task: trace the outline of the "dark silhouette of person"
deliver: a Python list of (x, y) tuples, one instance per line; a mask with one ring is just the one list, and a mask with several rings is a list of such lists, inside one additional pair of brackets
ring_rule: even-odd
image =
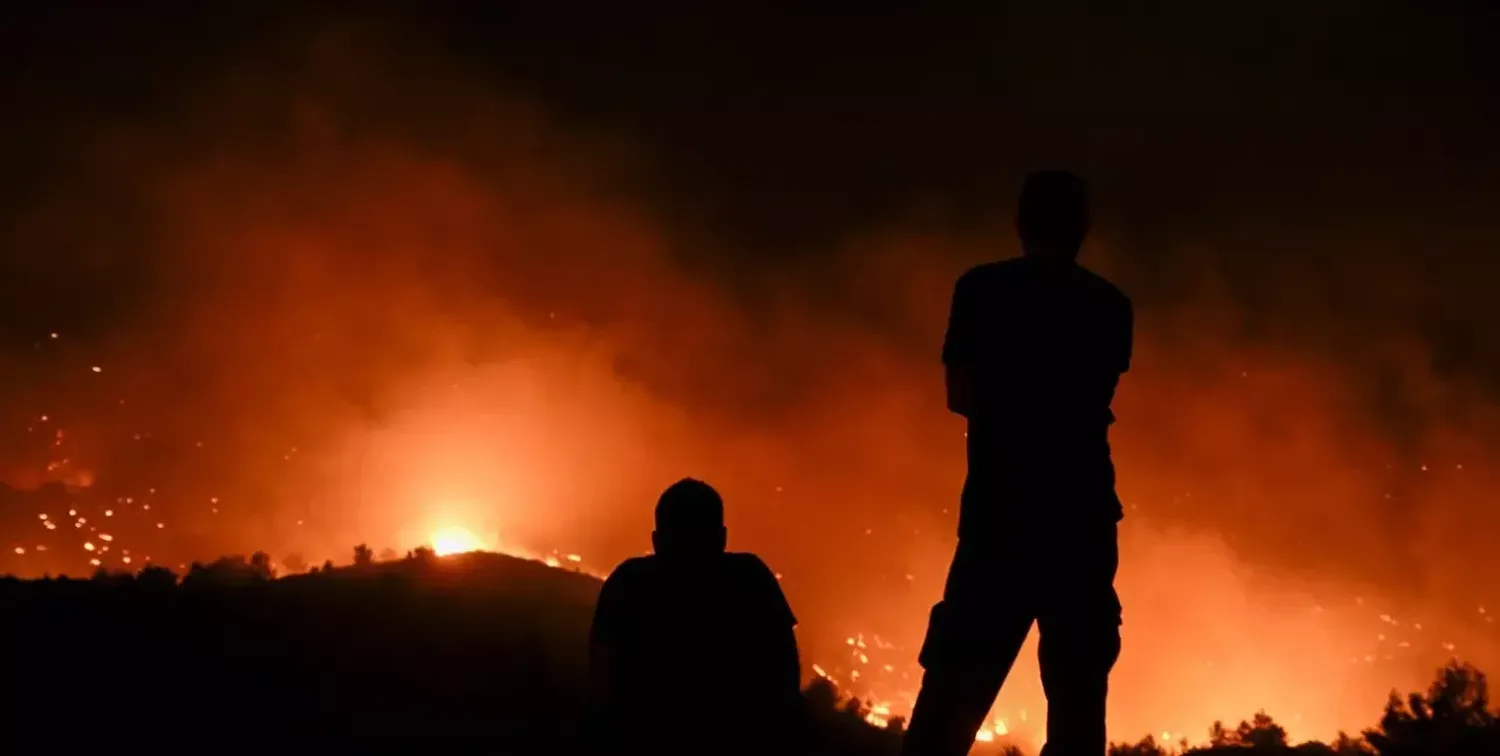
[(665, 489), (655, 508), (654, 554), (625, 560), (606, 580), (598, 598), (590, 635), (590, 670), (593, 683), (593, 743), (603, 753), (796, 753), (804, 751), (807, 735), (794, 616), (773, 572), (754, 554), (727, 552), (722, 498), (710, 485), (696, 479), (684, 479)]
[(1034, 622), (1040, 631), (1039, 661), (1048, 710), (1045, 756), (1102, 755), (1107, 750), (1105, 719), (1108, 678), (1120, 652), (1121, 607), (1113, 584), (1118, 564), (1118, 522), (1123, 518), (1107, 434), (1115, 419), (1110, 406), (1120, 377), (1130, 368), (1134, 307), (1118, 288), (1075, 262), (1088, 227), (1088, 192), (1081, 178), (1061, 170), (1030, 174), (1023, 186), (1016, 219), (1023, 255), (969, 269), (956, 283), (943, 351), (949, 409), (967, 419), (967, 475), (961, 496), (958, 543), (941, 600), (934, 606), (920, 658), (925, 673), (903, 747), (906, 756), (957, 756), (968, 753)]

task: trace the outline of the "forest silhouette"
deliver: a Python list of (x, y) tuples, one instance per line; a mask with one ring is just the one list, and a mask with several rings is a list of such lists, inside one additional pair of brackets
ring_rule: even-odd
[[(347, 566), (330, 563), (281, 577), (265, 552), (194, 564), (181, 576), (157, 565), (132, 573), (98, 571), (90, 578), (0, 579), (0, 643), (5, 694), (0, 718), (6, 730), (52, 740), (104, 739), (113, 744), (241, 748), (252, 743), (304, 744), (309, 742), (425, 746), (448, 742), (504, 753), (583, 753), (588, 628), (600, 582), (591, 575), (485, 551), (441, 557), (425, 546), (396, 559), (360, 545)], [(1491, 707), (1484, 673), (1456, 660), (1440, 671), (1427, 691), (1394, 693), (1367, 730), (1325, 742), (1295, 743), (1267, 711), (1236, 724), (1208, 723), (1195, 742), (1162, 743), (1150, 736), (1111, 745), (1115, 756), (1186, 754), (1475, 755), (1500, 753), (1500, 716)], [(814, 754), (873, 756), (898, 752), (904, 723), (898, 718), (881, 728), (866, 722), (870, 704), (844, 694), (828, 679), (813, 677), (803, 692), (815, 729)], [(1020, 743), (977, 743), (976, 753), (1027, 753)], [(695, 682), (706, 696), (734, 681), (713, 679), (711, 672)], [(758, 714), (745, 710), (739, 720), (753, 728)]]

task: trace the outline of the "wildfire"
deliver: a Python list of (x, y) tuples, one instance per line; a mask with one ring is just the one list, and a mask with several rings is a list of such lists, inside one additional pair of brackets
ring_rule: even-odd
[[(909, 716), (922, 672), (914, 663), (916, 650), (870, 632), (846, 636), (841, 650), (822, 649), (812, 672), (835, 683), (839, 690), (860, 698), (860, 713), (871, 726), (888, 727)], [(81, 498), (65, 509), (36, 513), (34, 523), (49, 538), (71, 521), (79, 538), (69, 548), (79, 562), (94, 567), (149, 564), (150, 556), (132, 556), (126, 545), (141, 549), (138, 528), (166, 529), (166, 522), (155, 519), (161, 508), (152, 506), (158, 489), (150, 488), (100, 503)], [(493, 550), (602, 578), (579, 554), (565, 550), (535, 551), (519, 546), (492, 529), (471, 530), (455, 522), (482, 523), (476, 508), (448, 503), (417, 520), (416, 529), (405, 532), (406, 543), (425, 540), (438, 556)], [(1374, 621), (1369, 642), (1349, 648), (1348, 665), (1372, 665), (1439, 649), (1449, 658), (1458, 652), (1459, 645), (1419, 622), (1393, 616), (1392, 608), (1356, 595), (1351, 603)], [(979, 743), (1027, 743), (1038, 746), (1039, 730), (1015, 701), (999, 703), (976, 735)], [(47, 559), (48, 545), (29, 539), (6, 544), (17, 557)], [(1156, 721), (1164, 743), (1182, 737), (1180, 721)], [(1494, 627), (1499, 612), (1479, 602), (1471, 605), (1481, 622)], [(1326, 731), (1326, 726), (1308, 725), (1299, 712), (1287, 724), (1310, 734)], [(43, 440), (55, 447), (70, 443), (60, 427)], [(1316, 602), (1307, 610), (1318, 617), (1336, 609)], [(220, 497), (207, 497), (205, 509), (219, 514)], [(50, 469), (55, 472), (72, 463), (65, 457)], [(56, 417), (43, 415), (43, 422), (58, 422)], [(1206, 659), (1204, 666), (1212, 669), (1215, 661)]]
[(431, 539), (433, 549), (438, 556), (476, 551), (486, 547), (483, 541), (467, 529), (459, 526), (451, 526), (440, 529), (432, 534)]

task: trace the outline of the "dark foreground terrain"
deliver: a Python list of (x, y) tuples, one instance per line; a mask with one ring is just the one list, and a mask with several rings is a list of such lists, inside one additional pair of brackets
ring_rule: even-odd
[[(274, 579), (266, 557), (227, 558), (180, 576), (154, 566), (134, 575), (97, 574), (93, 579), (0, 580), (0, 735), (7, 744), (0, 752), (63, 752), (89, 744), (238, 751), (257, 746), (290, 753), (314, 745), (434, 748), (446, 742), (485, 752), (567, 754), (582, 752), (586, 634), (599, 581), (588, 576), (506, 556), (480, 553), (441, 558), (420, 550), (402, 561), (376, 562), (361, 548), (353, 565)], [(1221, 754), (1350, 754), (1476, 756), (1500, 753), (1500, 721), (1489, 706), (1483, 675), (1465, 666), (1443, 669), (1430, 691), (1393, 699), (1380, 721), (1360, 737), (1291, 746), (1277, 724), (1262, 715), (1237, 727), (1205, 729), (1214, 743), (1191, 752)], [(892, 754), (899, 748), (899, 730), (867, 726), (859, 701), (844, 700), (821, 679), (807, 689), (823, 754)], [(1153, 756), (1173, 749), (1149, 741), (1115, 747), (1116, 754)], [(755, 712), (744, 712), (745, 726), (754, 727)]]

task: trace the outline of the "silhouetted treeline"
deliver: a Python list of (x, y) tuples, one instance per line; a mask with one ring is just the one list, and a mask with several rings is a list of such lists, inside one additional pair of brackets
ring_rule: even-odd
[(1197, 756), (1258, 756), (1262, 754), (1296, 754), (1300, 756), (1490, 756), (1500, 753), (1500, 715), (1490, 708), (1486, 675), (1471, 666), (1455, 662), (1442, 669), (1427, 691), (1403, 696), (1393, 692), (1378, 723), (1357, 737), (1341, 733), (1332, 743), (1317, 742), (1291, 743), (1285, 730), (1263, 711), (1232, 729), (1216, 722), (1208, 729), (1208, 745), (1193, 747), (1160, 745), (1150, 736), (1135, 744), (1111, 746), (1111, 756), (1163, 756), (1172, 752)]
[[(593, 577), (511, 557), (481, 553), (439, 558), (424, 548), (392, 561), (359, 547), (352, 567), (324, 567), (278, 579), (264, 553), (195, 565), (183, 577), (155, 566), (134, 574), (98, 572), (92, 579), (0, 579), (0, 731), (50, 749), (88, 742), (223, 750), (258, 743), (282, 747), (313, 743), (428, 746), (446, 740), (494, 753), (580, 753), (582, 742), (587, 631), (599, 582)], [(1288, 744), (1285, 732), (1264, 714), (1235, 728), (1213, 725), (1210, 745), (1187, 751), (1196, 754), (1378, 754), (1382, 756), (1500, 754), (1500, 724), (1490, 708), (1483, 676), (1469, 667), (1445, 668), (1430, 691), (1392, 700), (1379, 724), (1360, 736), (1328, 744)], [(818, 679), (805, 691), (818, 728), (818, 754), (882, 756), (899, 751), (900, 724), (888, 730), (868, 725), (861, 701), (842, 698), (831, 683)], [(1182, 749), (1147, 740), (1113, 748), (1118, 756), (1153, 756)], [(754, 727), (756, 712), (745, 712), (746, 727)], [(706, 680), (703, 695), (713, 695), (714, 681)]]

